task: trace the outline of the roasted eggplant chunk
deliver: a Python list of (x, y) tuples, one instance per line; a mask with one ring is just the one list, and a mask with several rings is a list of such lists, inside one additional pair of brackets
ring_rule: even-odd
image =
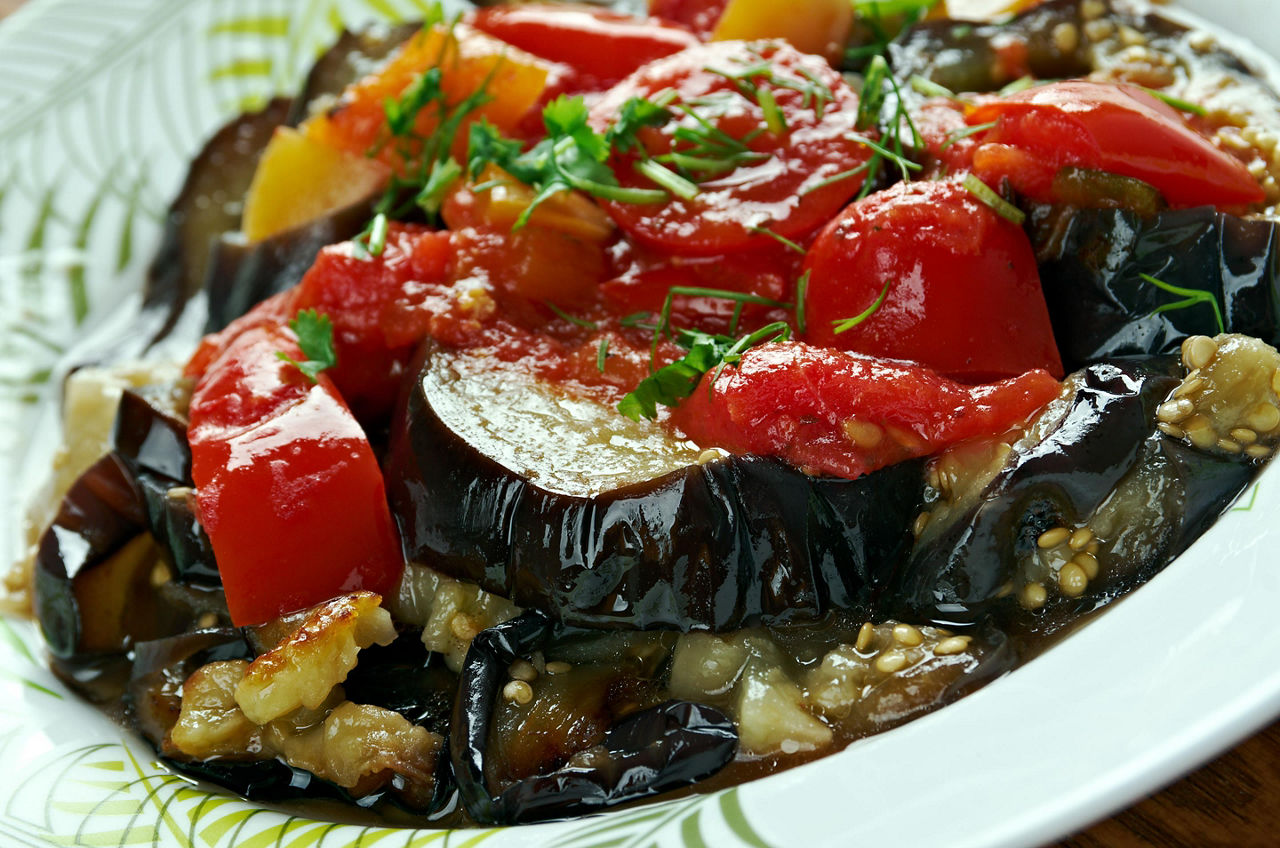
[(1253, 460), (1238, 451), (1205, 452), (1172, 438), (1157, 425), (1157, 414), (1179, 386), (1174, 359), (1096, 364), (1067, 379), (1068, 393), (1052, 404), (1016, 443), (966, 447), (969, 456), (954, 453), (939, 459), (929, 472), (931, 506), (899, 586), (903, 615), (953, 626), (971, 625), (989, 614), (1013, 632), (1049, 632), (1065, 626), (1146, 580), (1175, 557), (1244, 487), (1254, 474)]
[(486, 762), (489, 753), (491, 716), (510, 667), (547, 640), (552, 625), (544, 615), (531, 611), (477, 635), (468, 654), (454, 710), (451, 755), (455, 777), (468, 812), (477, 822), (510, 824), (560, 818), (589, 813), (687, 785), (715, 773), (732, 759), (738, 743), (733, 722), (714, 708), (685, 701), (671, 701), (630, 714), (607, 730), (599, 744), (581, 751), (555, 772), (514, 781), (496, 795), (489, 790)]
[[(1054, 39), (1055, 28), (1069, 26), (1079, 33), (1086, 23), (1080, 0), (1047, 0), (1001, 24), (973, 24), (947, 19), (928, 20), (910, 27), (890, 46), (890, 63), (896, 75), (903, 79), (919, 76), (957, 92), (978, 92), (998, 89), (1027, 73), (1039, 79), (1069, 78), (1087, 74), (1092, 68), (1087, 42), (1080, 38), (1073, 44)], [(1001, 46), (1006, 49), (1011, 42), (1026, 45), (1026, 67), (1014, 66), (1000, 59)]]
[[(65, 664), (68, 674), (74, 666), (108, 655), (123, 656), (135, 643), (180, 633), (207, 615), (214, 622), (225, 620), (225, 604), (217, 588), (216, 569), (185, 492), (189, 492), (189, 453), (180, 419), (172, 411), (133, 392), (126, 392), (117, 419), (114, 450), (91, 467), (69, 490), (51, 527), (42, 536), (36, 558), (35, 597), (37, 616), (54, 655)], [(194, 583), (172, 579), (176, 574), (198, 578)]]
[[(1063, 363), (1070, 369), (1111, 357), (1175, 353), (1184, 338), (1198, 334), (1211, 336), (1222, 331), (1251, 335), (1274, 345), (1280, 342), (1280, 234), (1274, 221), (1239, 218), (1207, 207), (1163, 212), (1148, 220), (1126, 211), (1039, 207), (1032, 212), (1031, 234), (1040, 264), (1041, 279)], [(1209, 300), (1188, 304), (1184, 297), (1143, 278), (1143, 274), (1180, 289), (1202, 291)]]
[(809, 476), (775, 459), (722, 456), (700, 464), (698, 452), (641, 424), (629, 429), (613, 411), (592, 401), (570, 399), (485, 357), (430, 348), (394, 429), (387, 465), (388, 486), (409, 557), (574, 626), (727, 630), (758, 622), (809, 620), (832, 608), (869, 611), (904, 550), (910, 522), (919, 510), (920, 464), (902, 463), (855, 480)]
[(160, 336), (169, 332), (191, 298), (201, 291), (208, 275), (210, 252), (216, 240), (239, 229), (242, 200), (249, 187), (260, 154), (276, 128), (285, 122), (292, 103), (286, 99), (275, 99), (259, 112), (248, 113), (233, 120), (217, 132), (193, 160), (182, 189), (168, 211), (161, 246), (149, 269), (144, 297), (144, 309), (166, 315)]

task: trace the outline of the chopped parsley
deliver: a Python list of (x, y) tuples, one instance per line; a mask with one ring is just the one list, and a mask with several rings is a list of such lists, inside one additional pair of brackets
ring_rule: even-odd
[[(467, 172), (476, 177), (489, 163), (497, 165), (516, 179), (534, 189), (535, 197), (517, 219), (513, 228), (523, 227), (538, 206), (559, 192), (575, 189), (599, 198), (627, 203), (662, 203), (670, 197), (665, 189), (622, 188), (613, 172), (605, 163), (610, 154), (610, 138), (594, 131), (588, 124), (588, 109), (582, 97), (561, 95), (545, 107), (542, 118), (548, 135), (527, 151), (522, 151), (520, 142), (503, 137), (497, 128), (483, 120), (471, 125), (468, 154)], [(635, 130), (653, 119), (651, 113), (637, 115), (638, 107), (633, 111), (630, 130), (612, 136), (612, 143), (631, 144)]]
[(333, 342), (333, 329), (329, 317), (312, 309), (299, 311), (287, 324), (297, 337), (299, 347), (304, 358), (299, 361), (282, 351), (276, 351), (277, 358), (294, 366), (307, 377), (310, 382), (315, 383), (319, 373), (338, 364)]
[(656, 418), (658, 405), (675, 406), (691, 395), (705, 374), (715, 369), (708, 390), (724, 367), (737, 364), (745, 351), (760, 344), (790, 340), (791, 327), (783, 322), (775, 322), (739, 338), (706, 333), (694, 330), (681, 330), (675, 335), (674, 342), (688, 352), (681, 358), (659, 369), (645, 379), (618, 404), (618, 412), (636, 421)]

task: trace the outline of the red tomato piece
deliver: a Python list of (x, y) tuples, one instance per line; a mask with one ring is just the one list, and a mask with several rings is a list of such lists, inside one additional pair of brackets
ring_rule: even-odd
[(708, 37), (715, 28), (722, 16), (729, 0), (649, 0), (649, 11), (651, 15), (683, 25), (698, 35), (704, 38)]
[(414, 306), (423, 300), (423, 289), (440, 292), (444, 287), (453, 253), (450, 232), (434, 232), (418, 225), (390, 224), (384, 248), (378, 257), (362, 253), (351, 241), (325, 247), (294, 290), (289, 317), (304, 309), (314, 309), (332, 321), (337, 365), (327, 373), (361, 421), (377, 421), (389, 414), (397, 397), (403, 372), (417, 342), (427, 333), (425, 323), (408, 321)]
[[(803, 257), (786, 246), (776, 244), (762, 249), (707, 257), (667, 257), (638, 249), (617, 276), (600, 285), (600, 290), (613, 313), (620, 316), (644, 312), (659, 313), (673, 287), (687, 287), (748, 294), (780, 303), (790, 301)], [(748, 331), (769, 322), (788, 319), (790, 310), (782, 310), (763, 304), (743, 304), (728, 298), (677, 295), (672, 298), (670, 317), (674, 326), (696, 327), (705, 331), (729, 333), (735, 312), (740, 308), (738, 332)]]
[[(609, 125), (630, 97), (650, 98), (667, 89), (677, 92), (671, 107), (680, 117), (661, 128), (646, 128), (639, 136), (649, 154), (660, 159), (674, 150), (711, 160), (717, 156), (695, 150), (691, 141), (677, 139), (675, 133), (706, 130), (699, 121), (680, 112), (682, 105), (691, 109), (717, 133), (747, 145), (753, 160), (732, 163), (721, 173), (704, 173), (700, 193), (689, 200), (675, 198), (656, 204), (606, 202), (604, 206), (617, 223), (637, 242), (680, 255), (708, 255), (766, 245), (772, 239), (759, 228), (793, 240), (804, 238), (829, 220), (861, 186), (862, 172), (833, 182), (829, 179), (865, 164), (872, 151), (856, 140), (857, 95), (822, 58), (803, 54), (781, 42), (718, 42), (687, 50), (650, 64), (609, 91), (593, 110), (593, 120), (600, 128)], [(612, 162), (619, 181), (623, 186), (653, 189), (655, 184), (635, 170), (635, 158), (629, 154)], [(784, 125), (771, 130), (760, 98), (725, 76), (738, 75), (774, 100)]]
[(674, 412), (672, 421), (703, 447), (718, 446), (736, 453), (779, 457), (807, 471), (853, 478), (910, 458), (929, 455), (965, 438), (1002, 433), (1027, 419), (1060, 393), (1060, 383), (1044, 371), (1035, 371), (991, 385), (969, 386), (958, 384), (920, 366), (795, 343), (770, 344), (746, 351), (737, 367), (726, 368), (708, 391), (707, 378)]
[[(1030, 243), (1022, 229), (999, 215), (955, 181), (901, 183), (851, 205), (817, 237), (807, 256), (808, 285), (805, 299), (806, 339), (814, 344), (857, 351), (875, 356), (914, 361), (946, 375), (971, 382), (1017, 375), (1038, 367), (1060, 377), (1062, 368)], [(883, 291), (884, 299), (865, 319), (845, 332), (835, 333), (837, 323), (871, 310)]]
[(229, 343), (198, 384), (191, 402), (189, 436), (200, 521), (212, 542), (233, 623), (240, 625), (259, 623), (360, 588), (384, 594), (395, 589), (404, 561), (386, 500), (381, 472), (363, 431), (325, 374), (312, 384), (295, 367), (276, 358), (279, 350), (300, 359), (301, 353), (291, 332), (278, 327), (258, 326), (246, 330)]
[(1192, 129), (1175, 109), (1134, 85), (1072, 80), (1037, 87), (977, 106), (966, 118), (971, 125), (996, 122), (974, 155), (974, 172), (992, 186), (1007, 178), (1016, 189), (1038, 201), (1053, 201), (1046, 184), (1059, 169), (1070, 166), (1109, 172), (1142, 180), (1156, 187), (1172, 207), (1204, 205), (1232, 206), (1262, 202), (1265, 193), (1242, 162), (1223, 151)]
[(534, 55), (565, 64), (602, 85), (615, 83), (645, 64), (699, 43), (688, 30), (654, 19), (646, 20), (602, 10), (575, 7), (530, 5), (484, 7), (473, 14), (470, 21), (475, 28)]
[(934, 98), (925, 102), (913, 113), (912, 118), (924, 143), (927, 154), (924, 163), (926, 170), (919, 178), (927, 179), (950, 175), (964, 174), (972, 170), (972, 161), (974, 152), (978, 146), (979, 135), (969, 134), (970, 128), (965, 119), (964, 104), (945, 98)]

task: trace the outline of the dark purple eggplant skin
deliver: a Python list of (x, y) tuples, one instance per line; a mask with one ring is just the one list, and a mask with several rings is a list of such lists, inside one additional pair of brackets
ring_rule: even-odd
[(217, 131), (194, 158), (182, 187), (167, 213), (161, 245), (148, 271), (144, 292), (143, 313), (165, 316), (155, 341), (169, 332), (193, 297), (203, 289), (209, 270), (209, 257), (214, 241), (224, 234), (237, 232), (240, 227), (241, 208), (262, 151), (277, 128), (285, 123), (291, 108), (290, 99), (278, 98), (269, 102), (262, 110), (237, 117)]
[(420, 629), (410, 628), (401, 632), (393, 643), (387, 646), (375, 645), (362, 649), (358, 664), (348, 675), (343, 684), (347, 699), (355, 703), (378, 706), (397, 712), (408, 720), (442, 736), (447, 736), (458, 680), (457, 675), (446, 667), (441, 655), (428, 651), (422, 642)]
[(346, 86), (361, 79), (375, 63), (386, 58), (411, 37), (421, 30), (421, 24), (416, 21), (389, 26), (374, 26), (358, 32), (344, 30), (337, 39), (313, 64), (298, 94), (293, 100), (287, 123), (295, 127), (310, 115), (313, 109), (321, 108), (325, 102), (340, 95)]
[(1002, 71), (1007, 65), (999, 60), (997, 49), (1001, 41), (1015, 38), (1026, 42), (1030, 74), (1040, 80), (1083, 76), (1093, 69), (1085, 39), (1069, 52), (1061, 51), (1051, 34), (1057, 25), (1075, 25), (1082, 32), (1085, 23), (1080, 0), (1048, 0), (1001, 23), (983, 23), (941, 19), (924, 21), (907, 28), (890, 45), (888, 57), (890, 66), (900, 81), (920, 76), (956, 92), (979, 92), (996, 90), (1015, 80)]
[(1175, 286), (1209, 292), (1220, 306), (1225, 331), (1255, 336), (1273, 345), (1280, 345), (1280, 231), (1275, 222), (1240, 218), (1208, 207), (1163, 212), (1147, 220), (1123, 210), (1079, 210), (1041, 206), (1033, 208), (1028, 227), (1040, 265), (1040, 276), (1060, 353), (1068, 371), (1112, 357), (1173, 354), (1188, 335), (1215, 335), (1223, 330), (1208, 303), (1158, 312), (1154, 311), (1183, 299), (1140, 278), (1143, 273)]
[(195, 513), (193, 497), (174, 494), (194, 491), (190, 472), (191, 455), (186, 436), (187, 420), (152, 402), (139, 392), (127, 389), (122, 396), (114, 427), (113, 440), (116, 454), (129, 473), (145, 508), (147, 528), (155, 538), (168, 562), (182, 581), (205, 587), (221, 587), (221, 582), (211, 546)]
[(629, 716), (607, 730), (598, 764), (588, 768), (567, 766), (553, 772), (517, 781), (495, 797), (487, 787), (485, 761), (489, 748), (489, 727), (499, 692), (507, 680), (510, 663), (543, 645), (553, 631), (549, 618), (535, 611), (527, 611), (517, 618), (484, 631), (475, 637), (466, 657), (453, 713), (449, 756), (461, 798), (471, 818), (481, 824), (513, 824), (562, 819), (592, 813), (691, 784), (714, 774), (734, 759), (738, 738), (733, 722), (713, 707), (674, 700)]
[[(56, 658), (67, 659), (84, 652), (82, 614), (93, 614), (92, 605), (76, 591), (80, 575), (110, 561), (112, 556), (144, 530), (145, 514), (126, 471), (116, 455), (108, 454), (87, 470), (68, 491), (52, 524), (41, 537), (36, 556), (34, 582), (34, 609), (50, 651)], [(94, 653), (124, 651), (134, 633), (121, 632), (114, 644), (94, 645), (89, 650)], [(142, 580), (140, 575), (122, 574), (121, 578), (133, 583)]]
[[(34, 581), (34, 608), (52, 654), (68, 666), (110, 654), (124, 654), (136, 643), (184, 632), (204, 612), (226, 617), (213, 555), (188, 498), (172, 498), (170, 490), (190, 488), (190, 453), (185, 434), (185, 422), (136, 391), (124, 392), (113, 432), (114, 449), (87, 470), (68, 490), (50, 527), (42, 535), (37, 550)], [(174, 569), (179, 579), (155, 586), (145, 565), (132, 566), (116, 555), (137, 537), (149, 533), (159, 556)], [(85, 642), (84, 616), (100, 615), (103, 608), (120, 613), (118, 622), (99, 618), (91, 645)], [(101, 592), (116, 592), (112, 599), (103, 599)]]
[(373, 196), (342, 208), (314, 221), (254, 244), (246, 244), (236, 235), (226, 235), (211, 244), (208, 253), (206, 279), (207, 316), (205, 333), (218, 331), (266, 298), (294, 287), (311, 267), (321, 249), (329, 245), (348, 240), (359, 234), (373, 214), (373, 201), (377, 199)]
[[(408, 557), (545, 613), (561, 624), (595, 628), (728, 630), (756, 624), (812, 620), (835, 608), (870, 612), (909, 545), (909, 526), (919, 511), (922, 488), (920, 462), (901, 463), (855, 480), (809, 476), (777, 459), (737, 456), (686, 467), (652, 480), (588, 498), (542, 490), (465, 442), (435, 413), (422, 381), (416, 379), (394, 422), (384, 473)], [(422, 362), (442, 354), (430, 349)]]
[[(976, 503), (930, 543), (914, 550), (893, 591), (898, 603), (894, 613), (908, 620), (926, 620), (943, 626), (966, 627), (991, 616), (1013, 630), (1048, 631), (1063, 626), (1148, 580), (1183, 550), (1235, 499), (1257, 472), (1257, 466), (1246, 460), (1202, 453), (1160, 434), (1154, 427), (1154, 409), (1179, 382), (1172, 357), (1096, 364), (1087, 369), (1085, 382), (1061, 423), (1038, 445), (1020, 455), (991, 482)], [(1161, 515), (1161, 528), (1151, 543), (1124, 565), (1121, 573), (1104, 581), (1105, 593), (1070, 601), (1062, 598), (1048, 620), (1030, 624), (1013, 597), (1001, 597), (1001, 588), (1014, 578), (1020, 556), (1032, 551), (1040, 534), (1056, 526), (1074, 526), (1096, 510), (1124, 476), (1139, 463), (1160, 463), (1186, 490), (1185, 507), (1179, 515)]]

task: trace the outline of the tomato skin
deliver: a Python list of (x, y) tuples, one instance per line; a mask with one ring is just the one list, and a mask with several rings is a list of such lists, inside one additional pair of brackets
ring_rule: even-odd
[(682, 25), (705, 39), (710, 35), (723, 15), (729, 0), (649, 0), (649, 11), (651, 15)]
[(199, 518), (212, 543), (233, 622), (238, 626), (259, 623), (360, 588), (384, 594), (395, 588), (404, 563), (385, 497), (380, 469), (364, 433), (328, 378), (322, 375), (312, 384), (295, 367), (276, 358), (277, 350), (301, 357), (295, 338), (280, 327), (256, 326), (238, 335), (210, 366), (192, 396), (189, 433)]
[[(650, 97), (667, 88), (677, 92), (675, 106), (709, 96), (732, 103), (708, 121), (737, 140), (765, 126), (764, 112), (757, 101), (741, 93), (729, 80), (707, 68), (730, 72), (767, 62), (774, 70), (802, 81), (801, 71), (821, 80), (834, 96), (822, 106), (821, 120), (812, 100), (806, 107), (804, 93), (757, 79), (758, 85), (771, 91), (787, 124), (783, 132), (764, 131), (747, 144), (751, 150), (769, 156), (763, 161), (745, 164), (701, 182), (701, 192), (690, 200), (673, 197), (661, 204), (606, 202), (602, 204), (622, 229), (638, 243), (676, 255), (707, 255), (765, 246), (773, 239), (751, 228), (764, 228), (790, 239), (801, 240), (827, 222), (861, 186), (862, 174), (827, 183), (828, 179), (864, 164), (872, 151), (855, 140), (858, 96), (822, 58), (804, 55), (782, 42), (717, 42), (688, 50), (650, 64), (610, 90), (592, 110), (592, 120), (600, 129), (608, 125), (631, 96)], [(686, 117), (660, 128), (646, 128), (639, 135), (650, 156), (671, 152), (677, 127), (696, 124)], [(634, 170), (634, 156), (614, 157), (614, 170), (622, 186), (651, 189), (655, 184)]]
[[(1172, 207), (1188, 207), (1200, 205), (1235, 206), (1262, 202), (1266, 195), (1242, 162), (1222, 151), (1186, 124), (1179, 112), (1134, 85), (1071, 80), (1038, 87), (977, 106), (966, 118), (971, 126), (996, 121), (973, 156), (975, 173), (993, 187), (1006, 177), (1016, 189), (1034, 199), (1050, 203), (1054, 199), (1046, 184), (1060, 168), (1072, 166), (1115, 173), (1148, 182), (1159, 190)], [(1007, 147), (1023, 154), (1025, 161), (1010, 153)]]
[[(1022, 229), (1001, 217), (954, 181), (900, 183), (851, 205), (817, 237), (807, 256), (806, 340), (814, 344), (917, 362), (948, 376), (969, 382), (1017, 375), (1038, 368), (1060, 377), (1062, 368), (1030, 243)], [(887, 291), (881, 305), (858, 325), (837, 335), (833, 322), (859, 315), (873, 305), (882, 291)]]
[(615, 83), (645, 64), (699, 43), (688, 30), (655, 19), (645, 20), (603, 10), (530, 4), (513, 6), (493, 6), (477, 10), (470, 18), (472, 26), (528, 53), (567, 65), (581, 75), (605, 86)]
[(390, 414), (414, 346), (425, 334), (425, 327), (407, 328), (405, 318), (424, 289), (442, 290), (453, 253), (450, 234), (413, 225), (390, 224), (385, 245), (379, 257), (362, 253), (351, 241), (325, 247), (293, 292), (289, 317), (308, 308), (330, 317), (338, 365), (326, 372), (361, 421), (378, 422)]
[(853, 478), (907, 459), (929, 455), (963, 439), (1001, 433), (1025, 420), (1060, 393), (1060, 383), (1044, 371), (1034, 371), (992, 385), (970, 386), (955, 383), (919, 366), (791, 342), (766, 345), (746, 351), (737, 367), (726, 368), (708, 390), (709, 375), (673, 413), (673, 422), (700, 445), (721, 447), (736, 453), (779, 457), (810, 472)]

